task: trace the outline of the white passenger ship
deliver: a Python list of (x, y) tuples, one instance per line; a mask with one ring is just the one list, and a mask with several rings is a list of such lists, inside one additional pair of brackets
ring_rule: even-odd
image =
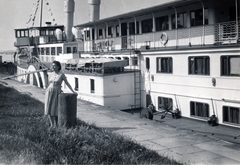
[[(90, 22), (73, 26), (74, 0), (67, 0), (65, 4), (66, 26), (53, 26), (35, 27), (23, 29), (15, 29), (16, 35), (16, 41), (15, 46), (22, 50), (26, 49), (31, 50), (29, 56), (38, 61), (37, 65), (30, 60), (26, 68), (18, 66), (18, 74), (44, 68), (47, 62), (58, 60), (63, 64), (64, 71), (72, 85), (79, 94), (79, 98), (116, 109), (143, 108), (153, 103), (156, 111), (162, 111), (166, 106), (170, 110), (179, 109), (183, 117), (199, 120), (206, 120), (215, 113), (219, 124), (235, 127), (240, 127), (240, 64), (239, 8), (240, 0), (175, 0), (156, 6), (103, 19), (99, 19), (100, 0), (89, 0), (90, 10)], [(18, 79), (45, 88), (45, 71), (18, 77)]]

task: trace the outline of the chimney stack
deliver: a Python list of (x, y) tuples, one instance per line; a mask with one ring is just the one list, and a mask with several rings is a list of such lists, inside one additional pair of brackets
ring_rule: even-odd
[(89, 8), (89, 21), (92, 22), (99, 20), (100, 14), (100, 6), (101, 0), (88, 0)]
[(65, 0), (64, 3), (65, 20), (65, 30), (64, 30), (65, 32), (67, 41), (70, 42), (73, 40), (72, 27), (73, 27), (74, 13), (75, 4), (74, 0)]

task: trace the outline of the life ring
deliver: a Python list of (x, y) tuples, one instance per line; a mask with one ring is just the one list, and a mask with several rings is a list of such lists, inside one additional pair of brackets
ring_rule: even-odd
[(163, 32), (160, 37), (160, 40), (163, 45), (166, 45), (168, 41), (168, 37), (166, 33), (164, 32)]

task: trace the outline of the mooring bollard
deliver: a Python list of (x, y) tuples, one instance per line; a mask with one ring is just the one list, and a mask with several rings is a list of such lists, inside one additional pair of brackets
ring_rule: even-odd
[(68, 93), (60, 93), (58, 97), (58, 126), (61, 126), (72, 127), (76, 125), (77, 102), (77, 96), (76, 94)]

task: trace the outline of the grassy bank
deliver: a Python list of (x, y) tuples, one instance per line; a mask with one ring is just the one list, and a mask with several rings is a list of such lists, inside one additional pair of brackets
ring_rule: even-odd
[(22, 94), (13, 89), (0, 84), (0, 163), (13, 164), (181, 164), (165, 157), (159, 156), (156, 152), (149, 150), (126, 138), (112, 133), (105, 129), (101, 129), (78, 120), (75, 128), (68, 129), (64, 128), (58, 128), (50, 129), (47, 123), (47, 119), (43, 114), (44, 104), (38, 101), (25, 94)]

